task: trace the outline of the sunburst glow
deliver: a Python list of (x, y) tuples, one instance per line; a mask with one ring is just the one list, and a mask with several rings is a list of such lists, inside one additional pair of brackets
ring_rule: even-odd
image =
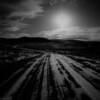
[(66, 13), (67, 12), (57, 12), (59, 13), (55, 13), (52, 18), (53, 24), (54, 26), (58, 28), (63, 29), (70, 27), (72, 24), (72, 19), (71, 15)]

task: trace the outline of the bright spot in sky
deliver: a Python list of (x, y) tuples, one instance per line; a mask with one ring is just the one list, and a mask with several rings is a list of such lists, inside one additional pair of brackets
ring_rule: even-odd
[(66, 13), (67, 12), (62, 11), (60, 12), (58, 12), (53, 15), (52, 20), (53, 23), (52, 23), (54, 27), (61, 29), (64, 29), (70, 27), (72, 24), (72, 16), (71, 15)]

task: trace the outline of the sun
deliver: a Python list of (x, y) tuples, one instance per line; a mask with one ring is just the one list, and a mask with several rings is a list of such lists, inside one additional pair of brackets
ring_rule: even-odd
[(72, 19), (71, 15), (65, 12), (61, 11), (62, 12), (55, 13), (52, 18), (53, 26), (60, 29), (64, 29), (67, 28), (72, 25)]

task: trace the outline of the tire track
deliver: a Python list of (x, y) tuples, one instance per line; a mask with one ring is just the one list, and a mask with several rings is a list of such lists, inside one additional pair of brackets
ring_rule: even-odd
[(100, 92), (95, 89), (91, 84), (82, 77), (81, 76), (80, 74), (79, 74), (71, 68), (69, 64), (63, 60), (62, 59), (63, 56), (61, 55), (56, 55), (59, 60), (61, 61), (64, 66), (65, 66), (66, 70), (68, 70), (70, 73), (74, 78), (82, 87), (89, 96), (90, 97), (92, 98), (90, 99), (96, 100), (100, 100)]
[[(96, 63), (93, 62), (93, 60), (89, 59), (82, 57), (78, 60), (74, 59), (76, 57), (70, 56), (72, 57), (68, 56), (68, 57), (63, 55), (51, 53), (43, 53), (42, 55), (37, 57), (34, 54), (34, 58), (33, 56), (30, 56), (27, 60), (23, 59), (24, 60), (18, 60), (21, 62), (26, 61), (24, 65), (15, 71), (8, 80), (1, 84), (0, 90), (1, 88), (3, 91), (3, 87), (6, 90), (1, 100), (9, 99), (12, 100), (100, 100), (100, 92), (98, 88), (99, 88), (99, 82), (93, 83), (93, 79), (97, 81), (100, 80), (100, 78), (99, 73), (91, 67), (93, 64), (93, 68)], [(86, 61), (90, 63), (90, 67), (85, 67), (85, 63)], [(8, 89), (5, 85), (10, 86)], [(98, 75), (96, 74), (97, 72), (98, 74)], [(31, 58), (33, 57), (34, 59)]]
[(38, 59), (37, 60), (37, 61), (32, 64), (24, 73), (17, 81), (11, 88), (4, 96), (4, 98), (7, 98), (14, 94), (19, 88), (21, 85), (25, 80), (27, 76), (38, 62), (42, 59), (43, 59), (44, 56)]

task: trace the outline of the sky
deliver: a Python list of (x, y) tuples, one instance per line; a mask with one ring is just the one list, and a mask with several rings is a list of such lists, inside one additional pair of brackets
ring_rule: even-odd
[(100, 4), (99, 0), (0, 0), (0, 37), (9, 38), (17, 38), (26, 36), (29, 37), (44, 37), (52, 39), (58, 38), (58, 39), (77, 38), (92, 40), (100, 40)]

